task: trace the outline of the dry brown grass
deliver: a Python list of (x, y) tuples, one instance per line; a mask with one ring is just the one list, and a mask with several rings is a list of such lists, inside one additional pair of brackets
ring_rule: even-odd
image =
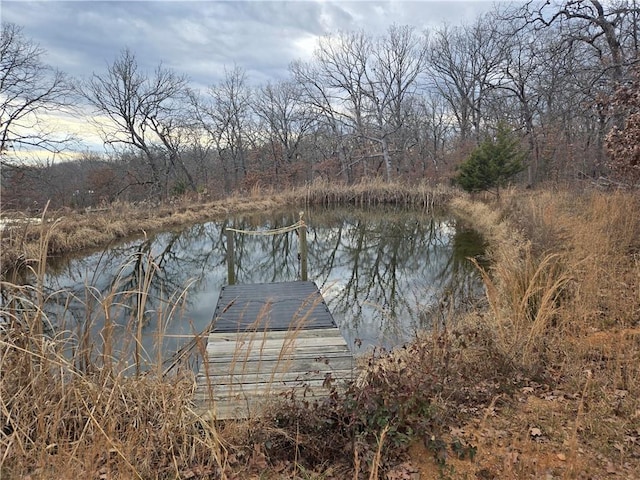
[[(129, 379), (100, 362), (82, 370), (63, 353), (63, 343), (31, 331), (42, 322), (41, 297), (16, 289), (16, 296), (29, 297), (25, 310), (4, 308), (2, 314), (22, 327), (1, 334), (0, 416), (6, 424), (0, 442), (1, 478), (84, 478), (90, 475), (117, 478), (293, 478), (322, 479), (365, 478), (407, 478), (420, 471), (423, 478), (640, 478), (640, 214), (640, 198), (629, 192), (542, 190), (531, 192), (506, 191), (499, 204), (461, 196), (453, 200), (452, 208), (482, 232), (490, 244), (491, 266), (482, 273), (486, 287), (486, 307), (450, 323), (444, 331), (426, 333), (409, 346), (371, 360), (361, 383), (321, 408), (289, 403), (275, 407), (262, 418), (217, 425), (201, 421), (190, 406), (191, 376), (183, 374), (167, 380), (153, 373)], [(354, 189), (345, 194), (329, 184), (282, 195), (256, 188), (223, 204), (207, 204), (208, 215), (224, 214), (255, 205), (257, 209), (304, 201), (368, 204), (370, 194)], [(204, 218), (199, 208), (182, 205), (157, 211), (151, 220), (162, 225)], [(36, 233), (31, 256), (38, 259), (47, 242), (57, 242), (57, 232), (66, 228), (64, 219), (50, 229), (30, 226)], [(420, 194), (412, 197), (375, 185), (377, 202), (404, 198), (421, 206)], [(122, 206), (114, 218), (145, 217)], [(440, 202), (450, 194), (443, 190)]]
[[(493, 264), (483, 275), (490, 309), (480, 316), (480, 326), (492, 336), (491, 348), (496, 354), (494, 368), (501, 368), (505, 377), (527, 378), (511, 401), (500, 410), (493, 411), (488, 425), (474, 425), (475, 441), (484, 446), (484, 466), (504, 478), (536, 478), (547, 475), (569, 478), (601, 477), (636, 478), (640, 468), (640, 287), (640, 200), (634, 192), (552, 191), (544, 190), (527, 194), (510, 192), (499, 205), (457, 198), (453, 207), (472, 221), (490, 239)], [(500, 457), (505, 461), (500, 466), (494, 457)]]
[(331, 182), (324, 180), (317, 181), (307, 187), (294, 190), (285, 195), (298, 204), (302, 201), (307, 204), (331, 206), (344, 205), (352, 205), (360, 207), (366, 207), (382, 205), (394, 205), (424, 209), (430, 211), (444, 206), (454, 194), (455, 189), (441, 185), (434, 185), (427, 183), (410, 184), (398, 182), (387, 182), (380, 179), (369, 179), (348, 187), (338, 182)]
[(191, 379), (187, 376), (161, 382), (152, 375), (135, 379), (100, 371), (80, 373), (59, 349), (59, 342), (14, 331), (9, 337), (5, 336), (1, 344), (2, 354), (1, 408), (4, 432), (0, 446), (0, 475), (4, 478), (103, 478), (178, 478), (190, 472), (193, 466), (217, 471), (221, 447), (213, 428), (201, 430), (202, 426), (190, 406)]
[[(48, 255), (59, 255), (86, 249), (103, 247), (116, 240), (164, 229), (169, 229), (212, 220), (219, 220), (238, 213), (268, 211), (285, 206), (326, 205), (350, 205), (367, 206), (390, 204), (431, 210), (444, 206), (455, 192), (450, 188), (425, 184), (409, 185), (398, 183), (388, 183), (378, 180), (370, 180), (350, 186), (322, 181), (318, 181), (306, 187), (294, 188), (287, 191), (277, 191), (272, 188), (256, 186), (249, 192), (238, 192), (224, 200), (212, 201), (199, 197), (182, 197), (163, 204), (146, 204), (134, 205), (118, 202), (98, 211), (75, 212), (69, 211), (47, 212), (42, 216), (46, 225), (54, 221), (59, 223), (49, 240)], [(4, 274), (13, 267), (34, 262), (39, 252), (40, 227), (38, 223), (26, 221), (1, 232), (0, 274)]]
[[(43, 308), (48, 299), (43, 296), (42, 283), (46, 266), (47, 243), (54, 237), (57, 227), (57, 223), (41, 226), (38, 261), (32, 271), (36, 281), (33, 287), (1, 282), (4, 299), (0, 315), (0, 408), (0, 478), (56, 479), (77, 478), (191, 478), (196, 474), (217, 475), (222, 469), (223, 448), (214, 425), (205, 423), (194, 411), (192, 405), (193, 373), (181, 371), (170, 377), (163, 376), (161, 363), (142, 375), (140, 356), (142, 313), (132, 317), (126, 332), (133, 343), (135, 375), (131, 375), (132, 368), (123, 361), (116, 361), (108, 313), (119, 306), (117, 296), (123, 293), (138, 295), (140, 312), (144, 312), (144, 299), (150, 283), (149, 272), (136, 292), (119, 292), (117, 284), (101, 298), (93, 296), (99, 313), (106, 312), (105, 325), (101, 333), (102, 345), (88, 335), (90, 325), (75, 332), (49, 327)], [(86, 320), (89, 324), (94, 313), (87, 302)], [(154, 272), (152, 264), (145, 271)], [(180, 293), (174, 303), (179, 304)], [(131, 350), (126, 344), (122, 350)]]
[(208, 439), (201, 433), (198, 418), (190, 409), (190, 379), (177, 376), (172, 382), (159, 382), (152, 376), (134, 379), (97, 372), (79, 372), (58, 348), (59, 342), (14, 331), (2, 337), (1, 413), (3, 432), (0, 444), (0, 475), (4, 478), (94, 478), (101, 475), (111, 478), (139, 478), (176, 477), (189, 471), (192, 465), (207, 466), (213, 471), (218, 467), (214, 461), (221, 446), (214, 436)]

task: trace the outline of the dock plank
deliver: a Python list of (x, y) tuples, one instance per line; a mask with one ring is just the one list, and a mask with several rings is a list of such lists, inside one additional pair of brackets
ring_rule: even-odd
[(218, 378), (208, 378), (212, 383), (211, 390), (216, 397), (231, 392), (255, 392), (265, 390), (277, 391), (292, 388), (315, 388), (319, 386), (324, 386), (325, 381), (334, 379), (334, 374), (339, 377), (343, 377), (350, 374), (350, 369), (332, 371), (326, 372), (302, 374), (298, 372), (279, 373), (275, 375), (265, 374), (255, 374), (236, 376), (222, 376)]
[(270, 340), (250, 342), (239, 342), (234, 345), (216, 345), (209, 342), (206, 353), (210, 356), (232, 355), (239, 358), (248, 352), (255, 354), (279, 354), (286, 355), (298, 351), (304, 350), (308, 348), (321, 352), (332, 347), (340, 347), (346, 344), (343, 340), (337, 338), (329, 339), (308, 339), (300, 338), (295, 341)]
[(273, 400), (283, 396), (319, 400), (329, 395), (332, 386), (343, 384), (353, 377), (353, 356), (344, 338), (333, 320), (319, 291), (313, 282), (287, 282), (278, 284), (236, 285), (225, 287), (220, 296), (212, 329), (207, 339), (206, 359), (201, 365), (196, 378), (195, 402), (200, 412), (219, 420), (243, 418), (258, 414), (259, 410)]
[(236, 332), (252, 330), (258, 330), (262, 327), (270, 331), (288, 331), (298, 326), (308, 329), (331, 328), (336, 326), (332, 316), (320, 292), (314, 282), (306, 281), (231, 285), (223, 287), (219, 297), (214, 318), (214, 328), (216, 332)]
[(284, 362), (277, 360), (252, 361), (241, 364), (230, 362), (221, 362), (209, 363), (202, 368), (199, 375), (211, 377), (226, 375), (232, 375), (249, 374), (261, 372), (274, 372), (281, 371), (285, 369), (290, 372), (311, 372), (318, 371), (329, 372), (337, 370), (343, 370), (349, 368), (353, 363), (350, 357), (343, 355), (343, 356), (324, 359), (310, 358), (296, 358), (288, 362)]
[(212, 401), (216, 403), (233, 399), (239, 399), (256, 396), (267, 395), (283, 395), (312, 396), (315, 398), (324, 398), (328, 395), (324, 391), (329, 389), (324, 379), (317, 379), (302, 383), (297, 381), (253, 384), (242, 385), (238, 385), (234, 388), (227, 386), (225, 388), (206, 390), (199, 390), (196, 394), (196, 398)]
[(344, 374), (350, 371), (350, 364), (345, 361), (341, 368), (327, 369), (320, 369), (304, 371), (264, 371), (260, 370), (249, 372), (236, 372), (228, 374), (213, 374), (209, 372), (205, 375), (198, 375), (198, 379), (204, 383), (209, 382), (216, 387), (225, 384), (250, 383), (257, 383), (271, 380), (278, 381), (285, 379), (294, 380), (298, 379), (319, 378), (323, 378), (330, 374), (332, 375), (337, 373)]

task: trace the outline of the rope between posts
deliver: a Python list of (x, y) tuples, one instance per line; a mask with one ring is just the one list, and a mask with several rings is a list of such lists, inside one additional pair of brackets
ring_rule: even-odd
[(276, 229), (259, 231), (245, 230), (236, 229), (230, 228), (226, 228), (226, 231), (229, 231), (248, 235), (261, 236), (275, 235), (287, 233), (298, 229), (305, 226), (305, 221), (301, 220), (290, 226), (283, 227)]

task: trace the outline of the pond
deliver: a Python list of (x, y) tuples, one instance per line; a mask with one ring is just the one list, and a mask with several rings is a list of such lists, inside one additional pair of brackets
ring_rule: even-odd
[[(373, 210), (344, 209), (318, 210), (306, 211), (309, 278), (319, 287), (337, 323), (354, 352), (373, 346), (389, 348), (407, 341), (421, 329), (427, 329), (444, 320), (451, 309), (461, 306), (479, 293), (481, 286), (478, 274), (468, 258), (483, 255), (483, 240), (478, 234), (450, 216), (433, 216), (417, 211), (377, 209)], [(144, 357), (150, 360), (169, 356), (210, 324), (220, 291), (227, 282), (225, 227), (247, 230), (265, 230), (289, 226), (297, 221), (300, 213), (296, 210), (257, 215), (244, 215), (221, 222), (210, 222), (147, 236), (80, 257), (59, 259), (50, 262), (45, 280), (46, 290), (50, 297), (47, 308), (47, 317), (52, 329), (82, 332), (74, 337), (89, 336), (99, 346), (104, 339), (105, 317), (109, 322), (115, 345), (121, 348), (137, 333), (141, 335)], [(297, 280), (300, 275), (298, 235), (294, 232), (272, 236), (235, 235), (236, 283), (259, 283)]]

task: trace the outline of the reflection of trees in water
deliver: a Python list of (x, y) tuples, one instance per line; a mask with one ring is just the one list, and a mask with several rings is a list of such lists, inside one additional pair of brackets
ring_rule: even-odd
[[(211, 223), (196, 225), (180, 231), (165, 232), (115, 246), (101, 253), (71, 260), (66, 265), (58, 264), (55, 273), (48, 271), (46, 282), (48, 292), (59, 292), (51, 295), (47, 307), (47, 314), (58, 328), (76, 331), (76, 338), (85, 340), (88, 336), (96, 340), (99, 348), (104, 338), (105, 317), (109, 319), (116, 351), (130, 351), (135, 346), (132, 337), (139, 320), (143, 321), (143, 348), (151, 359), (157, 349), (158, 331), (165, 330), (173, 323), (182, 321), (192, 306), (190, 294), (180, 297), (186, 287), (192, 292), (202, 289), (212, 266), (224, 264), (223, 241), (221, 226)], [(168, 337), (159, 348), (176, 348), (183, 341)]]
[(221, 248), (222, 240), (218, 227), (212, 224), (201, 224), (179, 232), (166, 232), (110, 248), (102, 253), (71, 261), (54, 275), (48, 274), (48, 289), (68, 292), (79, 298), (85, 297), (87, 288), (91, 290), (90, 298), (101, 299), (112, 295), (117, 306), (128, 312), (127, 316), (121, 316), (121, 320), (126, 322), (128, 317), (139, 317), (137, 309), (140, 302), (140, 295), (147, 295), (147, 306), (149, 311), (156, 311), (169, 294), (179, 291), (190, 283), (195, 290), (205, 278), (206, 266), (211, 263), (215, 252)]
[(455, 282), (459, 270), (452, 271), (450, 238), (453, 233), (453, 227), (448, 220), (440, 220), (415, 212), (389, 212), (354, 212), (335, 217), (328, 222), (333, 225), (329, 231), (312, 229), (310, 253), (313, 257), (312, 263), (319, 268), (313, 271), (319, 283), (326, 289), (332, 311), (349, 320), (349, 328), (370, 336), (366, 341), (373, 342), (393, 342), (407, 338), (411, 331), (421, 327), (419, 313), (437, 301), (438, 296), (445, 288), (445, 284)]
[[(235, 234), (235, 254), (236, 276), (238, 283), (261, 283), (287, 281), (292, 281), (299, 278), (299, 261), (297, 256), (299, 247), (298, 239), (296, 231), (283, 234), (275, 235), (260, 235), (252, 236), (239, 234)], [(289, 226), (295, 223), (298, 219), (297, 213), (289, 212), (280, 212), (263, 221), (259, 227), (255, 226), (255, 220), (237, 219), (233, 227), (239, 229), (256, 231), (277, 229)]]
[(450, 225), (454, 232), (450, 241), (450, 253), (444, 257), (446, 260), (434, 277), (434, 281), (441, 286), (438, 301), (420, 312), (420, 326), (424, 328), (432, 328), (436, 325), (444, 324), (454, 313), (459, 314), (472, 307), (482, 291), (482, 283), (470, 259), (477, 259), (482, 265), (485, 261), (484, 256), (486, 244), (482, 235), (454, 219), (449, 221)]
[[(330, 308), (351, 341), (360, 336), (370, 343), (382, 341), (388, 345), (407, 338), (415, 329), (429, 325), (433, 318), (424, 315), (446, 298), (458, 299), (473, 286), (466, 257), (476, 254), (467, 248), (479, 243), (450, 219), (435, 219), (418, 212), (334, 210), (330, 211), (312, 211), (307, 214), (310, 280), (315, 280), (325, 293)], [(224, 230), (226, 226), (247, 230), (265, 230), (289, 226), (298, 220), (298, 212), (281, 212), (276, 214), (245, 216), (223, 222), (196, 225), (177, 232), (166, 232), (114, 247), (102, 253), (76, 259), (50, 273), (46, 281), (50, 291), (69, 291), (74, 301), (58, 296), (58, 303), (50, 305), (50, 314), (60, 319), (72, 317), (76, 325), (89, 326), (97, 338), (104, 321), (103, 300), (114, 294), (110, 313), (123, 337), (138, 314), (141, 295), (145, 295), (145, 350), (154, 351), (154, 333), (161, 327), (176, 334), (202, 330), (209, 323), (220, 289), (226, 282), (226, 248)], [(295, 232), (273, 236), (255, 236), (235, 235), (235, 260), (238, 283), (252, 283), (290, 281), (299, 278), (298, 238)], [(172, 325), (160, 325), (158, 321), (170, 322), (157, 312), (169, 312), (168, 298), (186, 287), (190, 285), (179, 319), (171, 319)], [(168, 339), (162, 347), (170, 353), (184, 343), (184, 339)]]
[[(59, 263), (47, 273), (46, 288), (51, 294), (47, 307), (48, 315), (59, 329), (78, 330), (77, 338), (89, 336), (99, 340), (105, 323), (105, 316), (113, 321), (121, 348), (131, 348), (131, 335), (139, 318), (144, 318), (144, 347), (150, 358), (156, 350), (157, 331), (162, 330), (177, 334), (187, 334), (202, 331), (210, 321), (213, 309), (196, 318), (201, 291), (219, 292), (226, 279), (226, 247), (224, 230), (228, 225), (241, 229), (264, 228), (265, 219), (252, 217), (229, 219), (219, 223), (198, 224), (179, 231), (165, 232), (115, 246), (103, 252)], [(245, 282), (294, 280), (296, 267), (287, 258), (297, 257), (297, 240), (292, 239), (293, 233), (286, 236), (266, 237), (248, 237), (240, 235), (236, 236), (236, 264)], [(173, 307), (172, 303), (188, 284), (189, 288), (176, 315), (170, 318), (166, 315)], [(166, 338), (161, 348), (174, 352), (185, 340), (178, 338)], [(269, 219), (267, 229), (287, 225), (288, 217)], [(138, 311), (143, 304), (145, 311)]]

